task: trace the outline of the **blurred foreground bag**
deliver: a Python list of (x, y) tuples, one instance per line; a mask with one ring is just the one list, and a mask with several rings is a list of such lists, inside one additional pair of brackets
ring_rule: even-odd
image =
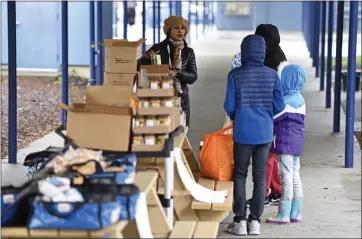
[(210, 178), (215, 180), (219, 180), (228, 181), (232, 179), (233, 169), (233, 143), (232, 134), (225, 134), (226, 131), (232, 129), (232, 125), (231, 125), (214, 133), (210, 134), (204, 136), (204, 143), (200, 153), (201, 174), (203, 177)]

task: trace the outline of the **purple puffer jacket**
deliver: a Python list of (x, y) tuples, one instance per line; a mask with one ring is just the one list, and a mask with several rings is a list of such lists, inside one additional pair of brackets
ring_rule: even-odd
[(271, 148), (271, 152), (278, 154), (284, 154), (301, 155), (303, 151), (304, 145), (304, 131), (305, 105), (298, 108), (294, 108), (288, 104), (285, 110), (276, 116), (274, 118), (274, 142)]

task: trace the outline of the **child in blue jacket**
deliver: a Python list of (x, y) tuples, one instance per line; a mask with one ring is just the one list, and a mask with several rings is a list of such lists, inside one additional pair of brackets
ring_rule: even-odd
[(300, 91), (303, 89), (306, 79), (306, 74), (302, 67), (295, 65), (288, 65), (282, 70), (281, 81), (286, 107), (284, 111), (275, 116), (274, 123), (275, 139), (271, 151), (277, 154), (282, 184), (282, 196), (279, 203), (278, 214), (275, 218), (269, 218), (266, 222), (278, 224), (286, 224), (290, 222), (301, 222), (302, 218), (302, 205), (303, 195), (302, 184), (299, 173), (300, 165), (300, 155), (302, 154), (304, 145), (304, 126), (305, 112), (306, 108), (304, 99)]
[(271, 68), (264, 66), (264, 61), (266, 50), (265, 42), (263, 37), (256, 35), (249, 35), (242, 40), (241, 49), (241, 60), (242, 66), (234, 69), (228, 73), (227, 89), (224, 106), (225, 111), (233, 122), (234, 160), (234, 170), (233, 174), (234, 188), (234, 202), (233, 209), (235, 216), (233, 222), (229, 225), (228, 230), (231, 234), (242, 235), (247, 235), (247, 221), (246, 212), (247, 206), (245, 190), (245, 184), (251, 157), (252, 157), (253, 177), (254, 186), (253, 195), (250, 207), (250, 214), (248, 218), (250, 235), (256, 235), (260, 234), (260, 218), (263, 212), (264, 207), (266, 180), (266, 172), (267, 160), (271, 144), (273, 140), (273, 116), (283, 111), (285, 107), (283, 95), (279, 77), (276, 71)]

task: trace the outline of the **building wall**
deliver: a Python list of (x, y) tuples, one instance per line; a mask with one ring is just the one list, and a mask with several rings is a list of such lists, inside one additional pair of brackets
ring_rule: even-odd
[[(55, 68), (58, 66), (59, 58), (59, 51), (58, 44), (60, 33), (55, 29), (59, 29), (57, 22), (58, 15), (58, 4), (60, 3), (54, 2), (33, 3), (27, 2), (18, 2), (16, 5), (16, 19), (17, 23), (16, 27), (17, 41), (17, 61), (18, 67), (41, 68)], [(7, 64), (8, 60), (7, 8), (7, 3), (2, 2), (2, 60), (2, 64)]]
[(252, 30), (256, 28), (256, 26), (262, 23), (268, 23), (276, 25), (280, 30), (286, 30), (301, 31), (302, 27), (302, 2), (251, 2), (251, 14), (248, 16), (229, 16), (224, 14), (225, 8), (225, 2), (217, 2), (217, 12), (216, 23), (217, 29), (222, 30)]
[[(59, 69), (61, 62), (61, 2), (16, 2), (17, 26), (17, 67), (24, 68), (40, 68)], [(90, 54), (89, 17), (89, 2), (68, 2), (68, 29), (69, 65), (89, 65)], [(1, 17), (2, 39), (2, 45), (1, 64), (8, 64), (8, 58), (7, 3), (1, 2), (2, 13)], [(103, 22), (103, 34), (104, 38), (112, 38), (112, 2), (102, 2)], [(95, 11), (97, 9), (95, 3)], [(95, 29), (97, 25), (95, 21)]]

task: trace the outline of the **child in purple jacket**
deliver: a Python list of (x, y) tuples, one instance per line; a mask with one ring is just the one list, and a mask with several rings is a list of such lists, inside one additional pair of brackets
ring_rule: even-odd
[(302, 67), (295, 65), (286, 65), (281, 74), (281, 82), (286, 106), (285, 110), (274, 117), (274, 130), (275, 136), (271, 151), (277, 154), (282, 184), (282, 196), (279, 205), (277, 217), (267, 219), (267, 223), (286, 224), (291, 222), (300, 223), (302, 219), (302, 206), (303, 194), (302, 185), (299, 173), (300, 165), (300, 156), (303, 152), (304, 140), (304, 123), (306, 107), (304, 99), (300, 92), (303, 88), (306, 80), (306, 74)]

